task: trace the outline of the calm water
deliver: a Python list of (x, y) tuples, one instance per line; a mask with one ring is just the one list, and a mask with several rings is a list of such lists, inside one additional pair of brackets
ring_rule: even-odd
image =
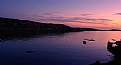
[[(99, 61), (103, 63), (105, 63), (113, 59), (110, 58), (113, 56), (110, 52), (107, 51), (107, 44), (108, 40), (114, 39), (118, 40), (121, 39), (121, 32), (106, 32), (102, 31), (104, 32), (96, 31), (98, 32), (93, 32), (89, 31), (91, 32), (78, 32), (68, 33), (57, 35), (49, 35), (41, 36), (43, 35), (28, 38), (14, 39), (2, 41), (0, 43), (0, 65), (88, 65), (94, 63), (95, 61)], [(87, 41), (87, 44), (84, 44), (82, 43), (84, 39), (93, 39), (96, 41)]]

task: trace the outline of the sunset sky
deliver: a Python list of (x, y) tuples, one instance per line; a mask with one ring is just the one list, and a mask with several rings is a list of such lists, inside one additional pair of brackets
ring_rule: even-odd
[(51, 23), (60, 23), (75, 27), (88, 27), (92, 28), (107, 29), (121, 29), (121, 0), (0, 0), (0, 17), (15, 18), (20, 19), (24, 19), (36, 21), (40, 22)]

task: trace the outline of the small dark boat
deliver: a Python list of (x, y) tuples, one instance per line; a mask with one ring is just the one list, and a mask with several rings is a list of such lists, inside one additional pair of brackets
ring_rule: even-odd
[(91, 40), (87, 40), (90, 41), (96, 41), (93, 39), (89, 39)]

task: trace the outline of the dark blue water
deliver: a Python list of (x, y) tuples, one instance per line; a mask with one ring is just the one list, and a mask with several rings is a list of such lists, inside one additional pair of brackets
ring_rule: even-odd
[[(95, 32), (91, 32), (92, 31), (88, 32), (79, 32), (67, 33), (55, 35), (39, 35), (32, 37), (16, 39), (17, 38), (5, 40), (0, 42), (0, 65), (88, 65), (93, 63), (97, 61), (100, 61), (101, 63), (105, 63), (111, 60), (111, 56), (114, 56), (109, 52), (107, 50), (107, 41), (113, 39), (120, 39), (121, 37), (121, 32), (99, 32), (101, 31)], [(84, 39), (93, 39), (96, 41), (87, 41), (86, 40), (87, 44), (83, 44)]]

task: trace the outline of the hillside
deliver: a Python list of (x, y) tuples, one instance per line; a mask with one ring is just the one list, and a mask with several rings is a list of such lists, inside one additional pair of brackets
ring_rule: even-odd
[(57, 24), (47, 23), (41, 23), (27, 20), (12, 19), (8, 18), (1, 18), (0, 16), (0, 30), (3, 31), (32, 31), (47, 32), (66, 32), (79, 31), (79, 29), (77, 28), (72, 28), (72, 27), (61, 24)]
[(68, 26), (67, 26), (63, 24), (58, 24), (46, 23), (42, 23), (26, 20), (22, 20), (16, 19), (4, 18), (0, 17), (0, 31), (31, 31), (46, 32), (70, 32), (85, 31), (97, 31), (97, 29), (89, 28), (75, 28)]

